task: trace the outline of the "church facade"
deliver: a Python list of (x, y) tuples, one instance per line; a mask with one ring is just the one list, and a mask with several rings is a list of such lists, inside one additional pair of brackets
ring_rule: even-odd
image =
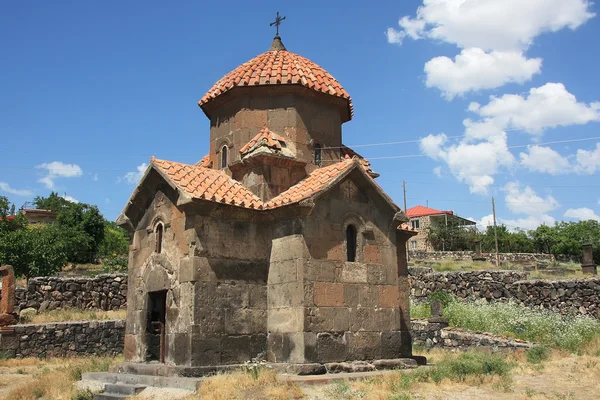
[(198, 103), (210, 122), (210, 153), (193, 165), (152, 158), (149, 166), (117, 221), (133, 233), (129, 256), (128, 302), (124, 357), (129, 362), (157, 362), (180, 367), (204, 367), (239, 364), (258, 356), (275, 363), (301, 364), (356, 360), (392, 359), (412, 356), (411, 349), (406, 241), (417, 233), (404, 223), (409, 220), (374, 180), (377, 176), (366, 159), (342, 144), (342, 124), (351, 120), (354, 111), (349, 94), (328, 72), (308, 59), (287, 51), (278, 35), (268, 51), (243, 64), (219, 80)]

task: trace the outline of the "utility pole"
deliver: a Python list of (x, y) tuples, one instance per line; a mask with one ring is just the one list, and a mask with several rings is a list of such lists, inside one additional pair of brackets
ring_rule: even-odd
[(494, 233), (495, 239), (496, 267), (499, 268), (499, 260), (498, 245), (497, 228), (496, 219), (495, 204), (494, 197), (492, 197), (492, 207), (493, 215)]
[(406, 195), (406, 184), (404, 180), (402, 182), (403, 186), (404, 202), (404, 212), (406, 213), (407, 208)]

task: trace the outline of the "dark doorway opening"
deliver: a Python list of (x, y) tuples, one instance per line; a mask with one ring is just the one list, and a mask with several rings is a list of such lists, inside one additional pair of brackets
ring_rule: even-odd
[(166, 298), (167, 290), (162, 291), (148, 292), (148, 298), (146, 340), (147, 346), (146, 357), (146, 361), (159, 361), (160, 363), (164, 363), (165, 357), (165, 333), (166, 311)]

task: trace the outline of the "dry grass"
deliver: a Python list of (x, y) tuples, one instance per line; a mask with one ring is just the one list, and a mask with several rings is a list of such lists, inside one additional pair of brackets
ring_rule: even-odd
[(43, 360), (33, 358), (4, 360), (0, 361), (0, 376), (4, 377), (23, 378), (6, 384), (13, 387), (0, 391), (0, 398), (15, 400), (34, 400), (38, 399), (71, 400), (78, 393), (73, 384), (80, 379), (83, 372), (94, 371), (106, 371), (111, 364), (123, 361), (121, 357), (84, 357), (79, 358), (55, 358)]
[(187, 400), (198, 399), (229, 400), (233, 400), (272, 399), (276, 400), (299, 399), (304, 397), (303, 391), (296, 385), (292, 383), (282, 382), (278, 381), (276, 373), (270, 369), (264, 368), (259, 371), (256, 377), (250, 373), (243, 371), (238, 371), (219, 374), (204, 380), (198, 393), (188, 397)]
[(57, 309), (55, 310), (49, 311), (29, 316), (21, 315), (20, 323), (41, 323), (67, 321), (79, 321), (121, 319), (126, 319), (126, 310), (122, 309), (113, 311), (83, 310), (77, 309)]

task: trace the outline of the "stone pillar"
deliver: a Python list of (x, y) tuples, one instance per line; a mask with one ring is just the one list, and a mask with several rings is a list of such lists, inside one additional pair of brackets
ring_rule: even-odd
[(275, 239), (272, 242), (267, 288), (267, 313), (268, 317), (267, 326), (268, 331), (267, 346), (267, 358), (269, 362), (302, 363), (316, 359), (316, 334), (312, 332), (305, 332), (305, 309), (304, 266), (311, 258), (303, 235), (295, 234)]
[(594, 263), (593, 256), (593, 249), (592, 244), (587, 244), (583, 246), (583, 253), (582, 272), (585, 274), (590, 274), (597, 275), (597, 267)]
[(13, 324), (17, 321), (14, 312), (15, 282), (15, 278), (13, 268), (10, 266), (0, 266), (0, 276), (2, 284), (2, 289), (0, 301), (0, 326), (4, 326)]
[(410, 301), (409, 297), (410, 291), (408, 272), (408, 264), (406, 256), (406, 244), (409, 238), (413, 235), (401, 230), (396, 230), (396, 249), (397, 259), (398, 283), (400, 322), (399, 331), (400, 329), (400, 357), (412, 357), (412, 344), (410, 314)]

